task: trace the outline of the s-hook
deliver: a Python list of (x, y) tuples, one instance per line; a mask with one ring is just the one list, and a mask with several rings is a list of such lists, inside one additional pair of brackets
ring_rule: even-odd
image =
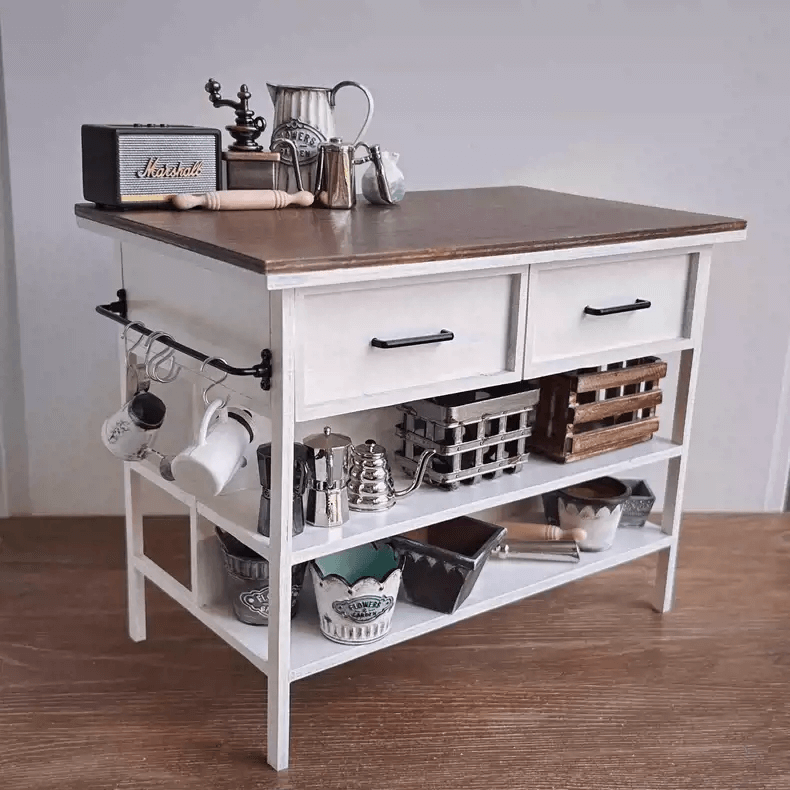
[[(216, 386), (220, 385), (227, 379), (229, 374), (223, 370), (223, 377), (217, 381), (212, 380), (210, 384), (203, 390), (202, 396), (205, 406), (208, 407), (211, 402), (208, 396), (210, 391)], [(201, 364), (200, 373), (204, 372), (206, 366), (213, 361), (218, 361), (227, 366), (227, 362), (223, 359), (218, 357), (209, 357)], [(230, 397), (227, 393), (222, 403), (222, 408), (227, 407)]]

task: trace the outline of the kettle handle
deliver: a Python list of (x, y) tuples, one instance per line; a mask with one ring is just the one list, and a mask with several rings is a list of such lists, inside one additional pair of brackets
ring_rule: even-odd
[(366, 116), (362, 126), (352, 142), (355, 143), (365, 134), (371, 121), (374, 109), (374, 103), (372, 95), (368, 89), (362, 85), (354, 81), (341, 81), (330, 90), (329, 97), (330, 108), (334, 109), (336, 102), (336, 95), (339, 90), (344, 87), (352, 86), (357, 88), (363, 92), (367, 100), (368, 107)]

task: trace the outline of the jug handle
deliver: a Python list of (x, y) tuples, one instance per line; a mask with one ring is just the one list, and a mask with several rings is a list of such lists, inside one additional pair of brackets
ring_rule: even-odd
[(361, 128), (353, 140), (355, 144), (366, 132), (371, 121), (374, 109), (374, 103), (372, 95), (368, 89), (362, 85), (354, 81), (341, 81), (330, 90), (329, 99), (330, 108), (334, 109), (336, 102), (336, 94), (341, 88), (351, 86), (358, 88), (364, 93), (368, 104), (366, 117)]
[(399, 499), (404, 497), (415, 491), (421, 484), (428, 467), (429, 462), (436, 453), (435, 450), (429, 449), (423, 452), (418, 461), (417, 468), (413, 479), (410, 485), (405, 489), (398, 491), (394, 491), (394, 496)]
[(210, 425), (218, 410), (224, 406), (224, 403), (222, 399), (217, 399), (212, 401), (206, 410), (200, 424), (198, 433), (197, 446), (201, 446), (205, 444), (207, 439), (209, 425)]

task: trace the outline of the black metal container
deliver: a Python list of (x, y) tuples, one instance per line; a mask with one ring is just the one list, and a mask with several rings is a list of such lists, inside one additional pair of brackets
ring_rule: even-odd
[[(294, 452), (292, 534), (297, 535), (302, 533), (305, 525), (304, 514), (304, 502), (303, 498), (307, 483), (307, 448), (302, 443), (294, 443)], [(270, 537), (270, 498), (271, 476), (271, 443), (266, 443), (258, 447), (257, 452), (259, 474), (262, 490), (259, 512), (258, 527), (258, 532), (266, 537)]]
[(462, 517), (440, 523), (392, 538), (389, 542), (404, 561), (402, 587), (407, 600), (418, 606), (449, 614), (455, 612), (468, 596), (476, 582), (485, 563), (493, 549), (500, 544), (506, 535), (506, 529), (467, 517)]
[[(268, 625), (269, 603), (269, 562), (223, 530), (215, 528), (221, 545), (234, 614), (242, 622), (253, 625)], [(292, 583), (291, 616), (294, 617), (298, 608), (298, 598), (303, 585), (307, 563), (303, 563), (292, 567)]]

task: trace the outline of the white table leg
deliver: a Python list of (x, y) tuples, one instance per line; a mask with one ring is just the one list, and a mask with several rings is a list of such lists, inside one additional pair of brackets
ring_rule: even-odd
[(268, 673), (267, 758), (270, 765), (277, 770), (288, 768), (290, 715), (290, 647), (291, 571), (294, 417), (294, 290), (271, 292), (271, 331), (274, 370), (271, 390), (272, 446), (271, 522), (268, 645)]
[(675, 409), (673, 420), (672, 440), (684, 445), (683, 454), (669, 462), (661, 527), (663, 532), (675, 538), (670, 548), (660, 552), (658, 556), (654, 608), (662, 613), (670, 610), (673, 604), (678, 547), (692, 414), (694, 405), (699, 364), (699, 360), (710, 267), (710, 250), (698, 253), (692, 267), (689, 288), (688, 319), (691, 323), (687, 327), (688, 334), (695, 343), (695, 348), (681, 352)]
[(128, 627), (130, 638), (134, 641), (143, 641), (146, 637), (145, 579), (135, 566), (134, 558), (143, 554), (143, 521), (141, 505), (141, 485), (140, 476), (133, 471), (130, 464), (124, 463), (124, 470), (127, 582)]

